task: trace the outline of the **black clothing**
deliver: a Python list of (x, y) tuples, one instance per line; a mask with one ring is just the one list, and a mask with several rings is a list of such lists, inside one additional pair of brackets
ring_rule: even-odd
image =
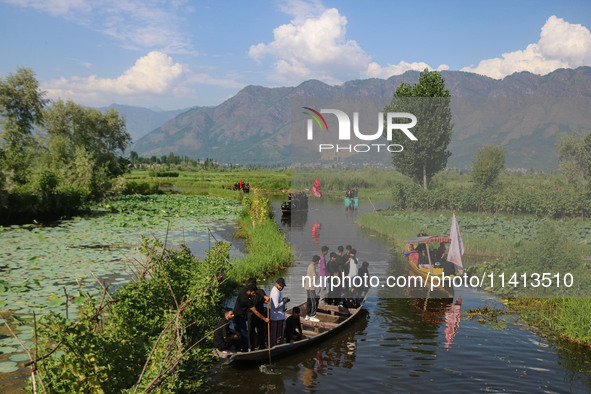
[(254, 306), (255, 306), (254, 300), (254, 296), (247, 295), (247, 289), (243, 289), (238, 295), (234, 308), (234, 312), (235, 316), (247, 320), (248, 318), (248, 310)]
[(326, 268), (327, 276), (331, 276), (336, 272), (338, 272), (338, 257), (333, 261), (329, 260), (326, 264)]
[[(352, 262), (348, 260), (351, 259), (349, 258), (351, 257), (347, 254), (348, 255), (343, 255), (342, 264), (342, 271), (346, 277), (347, 276), (348, 276), (350, 269), (350, 265)], [(349, 261), (348, 265), (347, 263)]]
[(286, 319), (285, 332), (286, 343), (292, 342), (290, 341), (293, 340), (297, 341), (302, 339), (302, 329), (301, 325), (300, 318), (292, 315)]
[[(250, 350), (261, 349), (266, 348), (267, 328), (267, 323), (256, 315), (251, 311), (249, 311), (248, 329)], [(267, 314), (264, 303), (265, 292), (260, 288), (253, 297), (254, 308), (263, 316), (267, 317)]]
[(213, 341), (214, 348), (221, 350), (226, 350), (230, 348), (233, 341), (229, 340), (228, 338), (231, 333), (229, 326), (229, 321), (224, 317), (216, 324), (216, 331), (214, 332)]

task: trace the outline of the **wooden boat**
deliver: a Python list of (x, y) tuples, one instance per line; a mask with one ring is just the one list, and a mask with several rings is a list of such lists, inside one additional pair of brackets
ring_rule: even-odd
[[(421, 277), (424, 284), (422, 287), (420, 283), (415, 283), (415, 287), (433, 288), (443, 292), (449, 297), (453, 297), (454, 293), (453, 286), (450, 285), (449, 280), (433, 279), (435, 277), (441, 278), (445, 272), (445, 277), (453, 278), (455, 271), (455, 267), (452, 263), (444, 262), (442, 266), (436, 266), (436, 262), (432, 260), (431, 254), (429, 250), (429, 245), (433, 243), (438, 243), (444, 245), (451, 242), (450, 236), (426, 236), (424, 237), (415, 237), (404, 241), (406, 245), (404, 254), (407, 258), (407, 265), (410, 276), (417, 276)], [(427, 260), (419, 267), (419, 250), (426, 249), (426, 256)], [(418, 279), (416, 282), (420, 282)]]
[[(273, 360), (278, 357), (291, 354), (300, 349), (321, 341), (326, 339), (351, 324), (360, 315), (365, 301), (365, 297), (358, 308), (348, 308), (339, 306), (325, 305), (319, 305), (316, 316), (321, 321), (317, 322), (313, 322), (300, 317), (303, 334), (303, 339), (299, 341), (277, 345), (271, 348), (271, 359)], [(269, 350), (265, 349), (248, 352), (240, 352), (220, 351), (214, 348), (214, 355), (222, 359), (237, 361), (265, 361), (269, 359)], [(306, 316), (306, 302), (298, 306), (301, 310), (300, 316)], [(291, 309), (286, 312), (286, 316), (291, 315)]]
[(308, 212), (308, 200), (307, 196), (303, 193), (296, 193), (290, 200), (286, 201), (281, 204), (281, 209), (283, 214), (289, 214), (297, 212)]

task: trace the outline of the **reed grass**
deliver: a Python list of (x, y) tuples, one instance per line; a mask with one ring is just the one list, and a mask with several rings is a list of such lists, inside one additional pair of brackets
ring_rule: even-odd
[(544, 330), (544, 332), (551, 335), (579, 345), (591, 348), (591, 299), (587, 298), (562, 298), (540, 299), (529, 299), (513, 299), (509, 301), (510, 308), (520, 313), (528, 323), (532, 324)]
[(263, 278), (289, 265), (291, 261), (291, 256), (290, 247), (285, 242), (285, 235), (278, 230), (276, 223), (272, 220), (268, 220), (253, 227), (252, 220), (248, 217), (243, 217), (240, 221), (240, 235), (246, 239), (246, 245), (247, 253), (245, 257), (234, 264), (229, 273), (230, 277), (237, 283), (242, 283), (250, 277)]

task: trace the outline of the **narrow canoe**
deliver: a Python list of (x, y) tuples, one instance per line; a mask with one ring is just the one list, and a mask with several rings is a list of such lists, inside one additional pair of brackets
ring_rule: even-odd
[[(302, 325), (303, 335), (303, 340), (274, 346), (271, 350), (271, 358), (274, 359), (288, 354), (292, 354), (297, 349), (303, 348), (326, 339), (349, 325), (359, 316), (365, 301), (365, 297), (358, 308), (349, 308), (337, 306), (319, 305), (316, 317), (321, 321), (319, 322), (312, 322), (301, 317), (300, 320)], [(236, 361), (264, 361), (269, 359), (269, 350), (265, 349), (248, 352), (238, 352), (220, 351), (214, 348), (214, 354), (219, 358)], [(301, 312), (301, 316), (305, 316), (306, 312), (306, 303), (299, 305)], [(288, 317), (291, 313), (291, 309), (285, 313)]]

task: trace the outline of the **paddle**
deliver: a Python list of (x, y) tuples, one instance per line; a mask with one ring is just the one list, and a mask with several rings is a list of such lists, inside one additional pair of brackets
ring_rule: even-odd
[(267, 320), (268, 330), (268, 343), (269, 361), (269, 365), (271, 365), (271, 346), (270, 337), (271, 339), (270, 332), (270, 301), (269, 304), (267, 307), (267, 314), (268, 322)]

